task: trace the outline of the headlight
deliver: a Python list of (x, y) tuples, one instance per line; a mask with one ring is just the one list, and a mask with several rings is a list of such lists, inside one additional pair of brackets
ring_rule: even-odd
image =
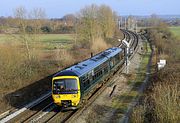
[(60, 98), (60, 95), (56, 95), (55, 98)]

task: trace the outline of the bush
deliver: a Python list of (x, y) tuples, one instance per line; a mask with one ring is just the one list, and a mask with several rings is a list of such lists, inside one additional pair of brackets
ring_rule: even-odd
[[(10, 46), (12, 45), (2, 46), (1, 44), (0, 49), (0, 76), (1, 74), (0, 81), (1, 87), (0, 89), (4, 91), (15, 90), (24, 86), (30, 83), (40, 77), (44, 74), (47, 74), (48, 68), (44, 66), (36, 57), (37, 57), (35, 53), (34, 56), (31, 56), (31, 59), (27, 58), (23, 48), (16, 47)], [(47, 63), (45, 66), (48, 66)]]
[(27, 33), (33, 33), (34, 30), (32, 26), (27, 26), (25, 30), (26, 30)]
[(47, 33), (51, 33), (52, 31), (51, 27), (47, 26), (42, 26), (44, 27), (41, 27), (42, 32)]
[(91, 46), (91, 50), (95, 53), (98, 53), (110, 47), (110, 45), (108, 45), (102, 38), (99, 38), (95, 39), (95, 42), (92, 42)]
[(134, 123), (144, 123), (145, 120), (143, 119), (145, 118), (144, 115), (146, 111), (146, 108), (144, 106), (141, 105), (137, 106), (134, 108), (133, 109), (133, 113), (131, 115), (131, 121), (129, 122)]
[[(147, 35), (150, 41), (158, 48), (159, 54), (155, 54), (160, 58), (164, 58), (168, 61), (166, 66), (160, 71), (159, 71), (152, 76), (150, 81), (151, 83), (146, 92), (147, 95), (143, 96), (143, 98), (148, 98), (148, 103), (144, 103), (144, 99), (142, 101), (142, 105), (140, 105), (139, 109), (135, 108), (132, 113), (133, 118), (132, 116), (131, 121), (135, 118), (135, 122), (139, 120), (140, 123), (144, 118), (147, 123), (153, 122), (164, 123), (176, 123), (180, 121), (180, 110), (179, 100), (180, 74), (180, 64), (178, 61), (180, 58), (178, 54), (178, 48), (177, 48), (179, 44), (177, 40), (170, 34), (168, 29), (166, 27), (165, 29), (158, 27), (159, 28), (149, 29), (147, 31)], [(140, 109), (143, 105), (144, 106), (145, 104), (145, 111)], [(151, 115), (147, 115), (147, 111), (149, 114)], [(150, 105), (147, 104), (152, 104)]]
[(73, 57), (69, 51), (65, 49), (59, 49), (61, 48), (57, 49), (56, 50), (54, 56), (54, 60), (55, 60), (58, 66), (58, 69), (61, 69), (70, 65), (74, 63), (75, 61)]
[(72, 26), (64, 26), (62, 25), (58, 27), (54, 32), (55, 33), (60, 33), (64, 34), (69, 33), (73, 33), (74, 31), (74, 27)]
[(168, 83), (170, 82), (166, 82), (159, 84), (158, 84), (153, 88), (152, 99), (154, 100), (155, 108), (155, 113), (157, 117), (157, 120), (162, 123), (168, 122), (170, 123), (174, 123), (180, 121), (180, 116), (176, 114), (180, 114), (179, 105), (178, 99), (179, 101), (178, 93), (178, 89), (177, 82), (174, 81), (173, 84)]

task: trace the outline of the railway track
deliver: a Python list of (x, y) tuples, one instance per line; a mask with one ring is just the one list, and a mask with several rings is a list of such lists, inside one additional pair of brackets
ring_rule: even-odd
[[(19, 109), (15, 109), (15, 110), (9, 112), (9, 114), (5, 115), (0, 121), (0, 122), (4, 123), (5, 122), (13, 122), (14, 119), (16, 119), (20, 120), (22, 118), (22, 119), (26, 117), (27, 117), (28, 116), (23, 114), (25, 114), (32, 115), (32, 112), (30, 114), (30, 111), (36, 112), (35, 111), (39, 108), (41, 108), (41, 106), (46, 105), (46, 102), (47, 104), (48, 100), (50, 100), (49, 102), (50, 102), (53, 101), (49, 99), (51, 99), (50, 96), (51, 98), (51, 93), (49, 92), (45, 94), (36, 100), (35, 100), (32, 102), (26, 105)], [(23, 117), (24, 115), (25, 117)], [(18, 119), (19, 117), (20, 119)]]
[[(18, 110), (14, 111), (5, 117), (0, 120), (0, 122), (8, 122), (12, 123), (17, 122), (23, 122), (27, 123), (32, 122), (64, 122), (68, 121), (67, 122), (71, 120), (79, 114), (83, 109), (88, 107), (98, 96), (98, 95), (102, 93), (103, 91), (107, 86), (107, 84), (106, 84), (100, 88), (96, 91), (90, 99), (89, 97), (87, 104), (85, 105), (81, 108), (77, 110), (71, 111), (64, 111), (59, 107), (58, 107), (51, 102), (53, 102), (51, 97), (50, 92), (42, 97), (27, 105)], [(124, 34), (124, 39), (129, 42), (130, 42), (130, 47), (134, 49), (134, 52), (136, 48), (137, 50), (138, 42), (138, 37), (135, 33), (125, 30), (121, 30)], [(115, 73), (118, 73), (122, 70), (119, 70)]]
[[(129, 31), (122, 29), (121, 30), (124, 34), (124, 36), (125, 34), (124, 39), (121, 40), (125, 40), (130, 43), (130, 50), (131, 48), (134, 52), (136, 48), (137, 50), (138, 42), (138, 35), (132, 32), (133, 31)], [(123, 47), (121, 44), (117, 46), (122, 47)]]
[[(92, 98), (88, 100), (87, 104), (75, 113), (67, 120), (65, 121), (68, 122), (73, 122), (77, 117), (78, 119), (78, 117), (81, 113), (85, 109), (92, 104), (99, 95), (108, 87), (113, 84), (114, 84), (115, 81), (111, 81), (115, 78), (111, 77), (113, 78), (109, 78), (109, 79), (104, 85), (104, 86), (97, 91), (98, 92), (94, 94)], [(136, 43), (133, 43), (132, 43), (130, 47), (132, 48), (134, 46), (136, 47), (135, 52), (137, 51), (137, 44), (135, 44), (138, 43), (138, 35), (137, 35), (132, 32), (128, 32), (125, 34), (129, 35), (130, 38), (129, 39), (123, 38), (129, 42), (132, 40), (132, 41), (134, 40)], [(120, 68), (120, 69), (116, 71), (117, 72), (112, 75), (115, 76), (117, 74), (121, 73), (123, 69), (123, 67)], [(114, 85), (113, 90), (111, 90), (110, 97), (113, 92), (115, 87)], [(131, 60), (132, 58), (134, 54), (133, 53), (130, 57)], [(133, 39), (131, 38), (133, 37)]]

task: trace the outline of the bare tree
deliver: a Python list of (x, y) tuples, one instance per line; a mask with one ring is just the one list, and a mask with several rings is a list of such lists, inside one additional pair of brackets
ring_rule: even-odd
[(91, 44), (95, 42), (97, 38), (98, 39), (101, 38), (103, 39), (108, 38), (112, 38), (115, 32), (116, 20), (116, 16), (115, 12), (113, 12), (111, 8), (105, 5), (98, 6), (94, 4), (87, 6), (80, 11), (77, 17), (78, 19), (78, 23), (76, 27), (76, 31), (75, 31), (78, 36), (79, 39), (78, 40), (84, 41), (86, 45), (89, 43)]
[(115, 12), (113, 12), (113, 11), (109, 6), (105, 5), (101, 5), (99, 8), (98, 13), (98, 21), (99, 21), (98, 23), (100, 24), (102, 32), (103, 32), (103, 38), (109, 38), (113, 37), (115, 31), (116, 21), (117, 20)]
[(149, 20), (148, 21), (150, 26), (154, 27), (158, 26), (161, 22), (161, 19), (159, 18), (158, 17), (156, 14), (152, 14)]
[(88, 41), (89, 43), (94, 42), (97, 37), (101, 36), (101, 31), (100, 27), (98, 23), (97, 17), (98, 15), (97, 16), (98, 10), (98, 6), (97, 6), (93, 4), (94, 5), (88, 6), (87, 6), (83, 9), (81, 10), (79, 14), (78, 19), (79, 20), (78, 25), (76, 29), (78, 34), (79, 40), (84, 41)]
[[(33, 52), (30, 47), (30, 42), (39, 40), (39, 36), (37, 35), (42, 31), (40, 31), (44, 21), (45, 15), (45, 11), (39, 8), (35, 9), (28, 13), (24, 7), (19, 7), (14, 10), (14, 24), (15, 22), (19, 30), (18, 33), (19, 36), (13, 36), (17, 39), (23, 43), (25, 47), (25, 51), (28, 61), (27, 68), (30, 75), (32, 71), (31, 65), (33, 64), (31, 62), (35, 56), (34, 57)], [(30, 31), (28, 30), (29, 28), (31, 29)]]
[(67, 25), (65, 26), (74, 26), (74, 25), (76, 21), (76, 17), (72, 14), (68, 14), (64, 16), (63, 19), (65, 22), (63, 22)]
[(27, 22), (27, 12), (25, 8), (23, 7), (19, 7), (15, 9), (14, 12), (15, 21), (17, 25), (19, 28), (19, 40), (20, 40), (25, 44), (26, 48), (26, 53), (29, 60), (31, 59), (30, 51), (29, 47), (29, 43), (28, 40), (29, 40), (26, 32)]
[(29, 19), (33, 20), (31, 22), (31, 23), (34, 29), (34, 33), (36, 34), (41, 33), (41, 28), (42, 26), (45, 22), (45, 16), (46, 18), (45, 10), (44, 10), (40, 8), (34, 8), (33, 10), (29, 12)]

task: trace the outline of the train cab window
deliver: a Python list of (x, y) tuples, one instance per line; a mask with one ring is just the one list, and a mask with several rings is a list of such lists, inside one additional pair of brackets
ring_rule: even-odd
[(57, 79), (59, 80), (54, 80), (53, 85), (53, 93), (55, 94), (59, 94), (62, 93), (60, 94), (67, 93), (77, 93), (78, 89), (77, 80), (75, 79)]
[(77, 81), (74, 79), (65, 79), (65, 83), (66, 87), (65, 85), (66, 89), (67, 90), (77, 90), (78, 89), (77, 85)]

